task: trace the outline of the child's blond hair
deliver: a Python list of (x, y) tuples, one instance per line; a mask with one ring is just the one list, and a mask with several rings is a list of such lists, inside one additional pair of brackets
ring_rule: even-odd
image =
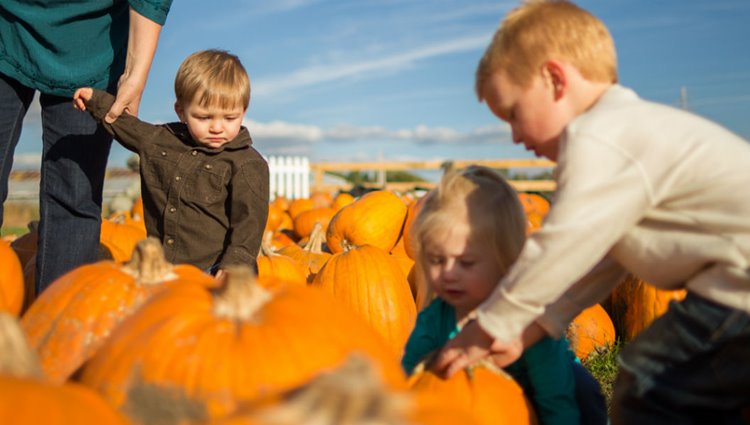
[(533, 78), (538, 75), (542, 66), (547, 60), (556, 59), (570, 63), (588, 80), (595, 82), (616, 83), (618, 79), (616, 52), (613, 39), (605, 25), (597, 18), (590, 13), (567, 1), (561, 0), (531, 0), (509, 12), (504, 18), (479, 63), (476, 73), (475, 90), (480, 101), (484, 100), (484, 89), (487, 81), (491, 75), (501, 71), (505, 72), (510, 81), (524, 88), (528, 88)]
[(457, 220), (466, 220), (470, 228), (470, 239), (487, 244), (486, 248), (493, 253), (503, 273), (514, 263), (522, 248), (526, 238), (526, 217), (515, 189), (499, 174), (491, 169), (481, 166), (471, 166), (464, 170), (450, 171), (443, 176), (439, 185), (428, 194), (413, 225), (414, 239), (419, 255), (417, 261), (423, 267), (424, 244), (433, 241), (438, 242), (456, 224)]
[(239, 107), (247, 109), (250, 99), (250, 81), (246, 71), (238, 57), (225, 51), (212, 49), (193, 53), (184, 60), (178, 69), (174, 84), (176, 99), (179, 104), (185, 106), (194, 101), (201, 106), (214, 106), (224, 109)]

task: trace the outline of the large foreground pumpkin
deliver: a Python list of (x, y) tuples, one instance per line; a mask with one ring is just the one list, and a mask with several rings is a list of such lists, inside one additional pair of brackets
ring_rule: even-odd
[(401, 357), (406, 342), (414, 326), (416, 319), (416, 307), (407, 278), (397, 261), (381, 249), (366, 244), (332, 256), (312, 281), (312, 285), (328, 292), (341, 302), (364, 318), (388, 343), (396, 356)]
[(231, 413), (241, 404), (283, 392), (303, 384), (322, 371), (337, 366), (352, 352), (359, 352), (373, 360), (387, 383), (395, 388), (404, 386), (404, 378), (398, 361), (379, 336), (354, 314), (342, 308), (327, 294), (304, 286), (274, 282), (258, 283), (248, 267), (227, 268), (221, 287), (213, 290), (196, 285), (175, 286), (155, 297), (119, 327), (109, 340), (83, 369), (80, 381), (102, 393), (106, 399), (135, 419), (154, 414), (150, 408), (154, 406), (179, 417), (163, 418), (162, 423), (184, 419), (196, 420), (221, 417)]
[(241, 412), (219, 421), (212, 422), (211, 425), (247, 425), (252, 424), (275, 425), (373, 425), (379, 424), (406, 425), (456, 424), (467, 425), (475, 424), (469, 411), (459, 409), (448, 403), (437, 405), (425, 405), (416, 402), (413, 392), (395, 391), (385, 386), (368, 359), (358, 355), (352, 355), (339, 367), (331, 371), (324, 371), (302, 387), (284, 394), (280, 400), (265, 401), (244, 407)]
[(408, 383), (412, 391), (416, 393), (418, 401), (424, 406), (431, 406), (449, 405), (471, 412), (473, 420), (478, 424), (495, 425), (514, 425), (537, 424), (537, 418), (532, 405), (520, 386), (511, 377), (501, 370), (488, 363), (484, 362), (454, 374), (451, 378), (444, 380), (422, 366), (418, 366), (419, 370), (410, 377)]
[(149, 298), (170, 285), (195, 282), (207, 285), (212, 284), (211, 277), (192, 265), (172, 265), (165, 260), (161, 245), (157, 239), (149, 238), (138, 243), (129, 262), (125, 264), (118, 264), (111, 261), (102, 261), (77, 268), (55, 280), (35, 301), (22, 317), (22, 325), (29, 338), (30, 344), (38, 353), (44, 371), (53, 383), (61, 383), (68, 379), (103, 343), (117, 325), (136, 310)]
[(81, 385), (73, 383), (58, 385), (47, 382), (42, 373), (35, 354), (28, 345), (25, 336), (16, 318), (6, 313), (0, 312), (0, 423), (16, 425), (66, 425), (70, 424), (83, 425), (124, 425), (128, 422), (92, 390)]
[(395, 246), (400, 237), (406, 216), (407, 208), (403, 201), (394, 193), (384, 190), (379, 190), (368, 193), (352, 203), (339, 210), (329, 223), (326, 238), (330, 250), (333, 254), (342, 252), (349, 246), (371, 245), (388, 252)]

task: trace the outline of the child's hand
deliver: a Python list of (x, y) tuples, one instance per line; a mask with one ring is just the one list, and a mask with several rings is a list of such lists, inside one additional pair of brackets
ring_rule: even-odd
[(80, 88), (73, 94), (73, 103), (75, 108), (85, 112), (86, 108), (85, 102), (88, 102), (92, 98), (93, 94), (93, 89), (89, 88)]
[(523, 352), (523, 344), (520, 338), (508, 344), (503, 344), (495, 340), (481, 328), (476, 320), (470, 320), (455, 337), (448, 341), (432, 364), (431, 369), (437, 374), (446, 378), (484, 358), (488, 357), (499, 367), (507, 366), (517, 360)]
[(224, 269), (220, 269), (216, 272), (215, 276), (215, 280), (222, 280), (224, 277), (226, 273)]

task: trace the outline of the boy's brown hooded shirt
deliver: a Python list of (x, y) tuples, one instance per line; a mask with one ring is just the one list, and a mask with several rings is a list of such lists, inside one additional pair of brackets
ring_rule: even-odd
[(162, 242), (167, 260), (175, 264), (188, 263), (205, 270), (216, 264), (223, 268), (230, 264), (244, 264), (254, 266), (267, 218), (269, 198), (269, 174), (267, 162), (253, 147), (249, 132), (243, 127), (237, 137), (220, 148), (209, 148), (194, 141), (185, 124), (179, 122), (160, 125), (149, 124), (125, 113), (110, 125), (102, 120), (114, 101), (114, 97), (106, 92), (95, 90), (92, 99), (86, 103), (87, 109), (118, 142), (140, 156), (141, 186), (147, 235), (158, 237)]

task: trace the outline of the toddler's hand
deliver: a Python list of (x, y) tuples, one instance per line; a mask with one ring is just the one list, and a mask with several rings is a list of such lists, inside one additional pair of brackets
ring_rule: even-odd
[(73, 94), (73, 103), (75, 108), (85, 112), (86, 108), (85, 102), (88, 102), (92, 98), (93, 94), (93, 89), (89, 88), (80, 88)]

